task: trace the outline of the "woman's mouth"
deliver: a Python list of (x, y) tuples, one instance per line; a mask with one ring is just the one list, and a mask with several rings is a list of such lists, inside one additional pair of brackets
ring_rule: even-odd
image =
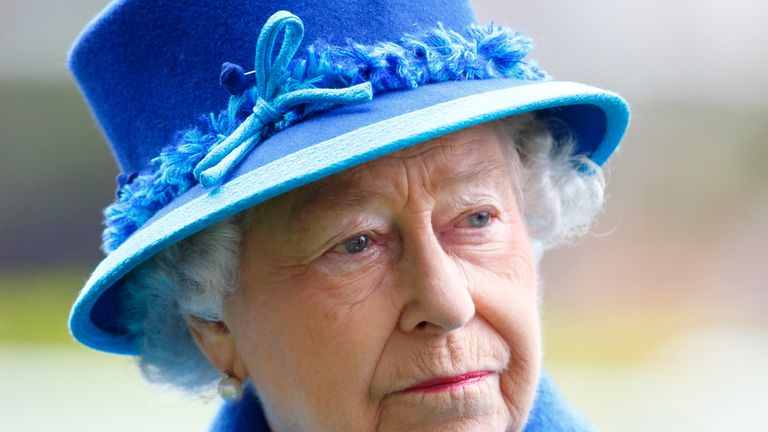
[(406, 389), (401, 392), (405, 393), (435, 393), (448, 391), (452, 391), (484, 381), (484, 380), (493, 373), (489, 371), (476, 371), (450, 377), (442, 377), (422, 382)]

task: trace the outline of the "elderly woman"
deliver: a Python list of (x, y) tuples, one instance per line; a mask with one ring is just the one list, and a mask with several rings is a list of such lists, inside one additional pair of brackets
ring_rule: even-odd
[(71, 53), (70, 66), (111, 145), (122, 171), (115, 202), (107, 207), (103, 247), (107, 255), (91, 276), (73, 307), (69, 328), (79, 341), (99, 350), (136, 356), (147, 379), (202, 393), (215, 385), (225, 402), (212, 428), (221, 431), (582, 431), (590, 427), (560, 396), (541, 367), (537, 265), (543, 251), (583, 233), (602, 206), (604, 182), (600, 166), (616, 148), (629, 120), (625, 102), (615, 94), (583, 85), (552, 80), (527, 57), (531, 41), (505, 27), (476, 25), (470, 5), (462, 0), (312, 2), (257, 0), (231, 2), (123, 0), (110, 5), (83, 33)]

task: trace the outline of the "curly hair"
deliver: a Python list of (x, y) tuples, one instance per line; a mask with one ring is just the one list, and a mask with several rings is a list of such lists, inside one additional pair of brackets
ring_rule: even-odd
[[(236, 289), (239, 283), (239, 268), (241, 233), (246, 218), (240, 215), (218, 223), (169, 247), (134, 270), (124, 281), (124, 325), (141, 340), (138, 362), (143, 375), (150, 382), (169, 385), (192, 392), (207, 392), (221, 375), (200, 352), (187, 329), (186, 318), (192, 316), (206, 320), (218, 321), (222, 319), (222, 301)], [(586, 233), (595, 217), (603, 207), (605, 180), (601, 169), (584, 155), (574, 155), (575, 140), (568, 135), (556, 140), (550, 130), (563, 125), (551, 125), (530, 112), (490, 122), (507, 136), (513, 145), (507, 146), (507, 158), (517, 177), (515, 186), (537, 260), (545, 250), (573, 241)]]

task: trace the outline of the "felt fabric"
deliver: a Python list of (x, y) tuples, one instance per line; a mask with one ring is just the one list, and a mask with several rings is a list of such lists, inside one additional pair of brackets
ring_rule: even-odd
[[(589, 423), (560, 393), (548, 373), (542, 372), (538, 386), (534, 406), (530, 413), (524, 432), (589, 432), (594, 430)], [(269, 427), (258, 399), (255, 395), (252, 388), (248, 387), (242, 399), (236, 403), (225, 403), (220, 409), (209, 430), (211, 432), (270, 432)]]
[[(300, 121), (341, 104), (369, 102), (373, 93), (378, 95), (396, 90), (415, 89), (424, 85), (450, 81), (498, 78), (515, 78), (523, 81), (541, 81), (549, 79), (527, 56), (532, 47), (531, 40), (505, 27), (493, 26), (472, 26), (460, 33), (439, 26), (423, 34), (407, 36), (396, 42), (380, 43), (370, 46), (351, 41), (340, 47), (323, 44), (307, 46), (305, 54), (289, 62), (303, 34), (301, 19), (283, 11), (272, 16), (293, 17), (281, 25), (265, 24), (258, 42), (254, 74), (246, 75), (242, 67), (227, 62), (223, 65), (220, 79), (232, 96), (225, 110), (205, 116), (199, 125), (177, 133), (172, 143), (163, 149), (139, 175), (126, 177), (132, 181), (122, 181), (115, 202), (105, 209), (105, 229), (102, 236), (104, 252), (110, 253), (159, 210), (197, 183), (210, 188), (220, 183), (238, 163), (266, 138)], [(281, 29), (285, 24), (285, 37), (279, 51), (283, 55), (273, 63), (265, 53), (276, 51), (273, 46)], [(311, 139), (301, 143), (313, 143)]]
[[(94, 270), (72, 308), (69, 325), (74, 338), (91, 347), (112, 353), (137, 354), (137, 337), (123, 326), (120, 281), (129, 272), (162, 249), (206, 227), (289, 190), (406, 147), (479, 123), (533, 110), (544, 119), (566, 123), (566, 129), (577, 139), (579, 151), (601, 165), (616, 148), (629, 122), (628, 104), (614, 93), (574, 83), (553, 81), (541, 82), (535, 68), (523, 68), (527, 73), (479, 76), (486, 79), (472, 79), (478, 70), (509, 70), (524, 49), (508, 51), (515, 55), (494, 57), (505, 44), (489, 44), (492, 62), (477, 63), (480, 44), (469, 39), (464, 49), (449, 49), (436, 76), (452, 78), (441, 82), (415, 80), (419, 73), (399, 75), (403, 63), (392, 43), (409, 34), (420, 34), (439, 27), (448, 33), (473, 26), (475, 19), (468, 0), (349, 0), (341, 4), (287, 0), (246, 0), (222, 2), (207, 0), (116, 0), (85, 29), (70, 54), (70, 67), (110, 143), (121, 170), (118, 200), (128, 197), (123, 208), (106, 210), (110, 227), (116, 227), (108, 255)], [(158, 175), (164, 182), (143, 175), (162, 149), (172, 143), (178, 131), (195, 131), (195, 118), (228, 108), (229, 91), (219, 83), (222, 63), (252, 64), (258, 31), (274, 12), (286, 8), (302, 19), (306, 32), (297, 49), (305, 54), (289, 67), (288, 76), (308, 78), (311, 71), (327, 70), (323, 59), (340, 58), (340, 52), (324, 51), (320, 47), (339, 47), (353, 39), (352, 55), (371, 63), (383, 63), (379, 71), (365, 66), (362, 73), (345, 63), (341, 70), (355, 74), (326, 75), (354, 86), (360, 76), (369, 81), (375, 95), (372, 101), (318, 112), (252, 146), (233, 164), (227, 164), (207, 190), (194, 180), (193, 169), (206, 152), (193, 150), (199, 140), (171, 154), (172, 168)], [(225, 126), (198, 133), (225, 140), (246, 116)], [(269, 108), (259, 112), (260, 119), (276, 119)], [(133, 192), (151, 192), (132, 201)], [(371, 52), (356, 49), (360, 44), (373, 47)], [(427, 70), (436, 56), (426, 55)], [(458, 64), (462, 73), (449, 74)], [(185, 157), (184, 151), (194, 152), (196, 157)], [(263, 102), (253, 99), (251, 109)], [(146, 190), (136, 187), (150, 181)], [(249, 98), (248, 91), (236, 97)]]
[(227, 105), (228, 94), (217, 83), (222, 63), (252, 64), (255, 39), (259, 30), (273, 13), (286, 9), (301, 18), (307, 30), (299, 50), (318, 40), (342, 46), (348, 38), (364, 44), (372, 44), (378, 41), (396, 41), (405, 34), (431, 29), (441, 22), (448, 28), (461, 29), (476, 21), (469, 0), (369, 0), (327, 4), (323, 1), (250, 0), (226, 1), (203, 0), (122, 0), (114, 2), (84, 30), (70, 54), (69, 67), (105, 133), (123, 173), (138, 172), (172, 140), (175, 132), (186, 128), (201, 115), (218, 111)]

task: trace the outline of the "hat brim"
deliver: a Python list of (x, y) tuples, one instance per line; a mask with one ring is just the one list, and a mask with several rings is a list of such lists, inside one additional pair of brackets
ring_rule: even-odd
[(578, 140), (578, 152), (587, 155), (597, 164), (602, 164), (617, 148), (629, 122), (629, 111), (626, 102), (615, 93), (572, 82), (536, 82), (507, 79), (448, 82), (377, 95), (370, 103), (338, 108), (290, 127), (266, 140), (253, 150), (224, 183), (215, 189), (207, 190), (197, 185), (166, 206), (100, 263), (89, 278), (73, 306), (69, 322), (71, 334), (80, 342), (95, 349), (120, 354), (138, 354), (136, 336), (128, 333), (120, 324), (120, 281), (130, 271), (166, 247), (207, 227), (278, 195), (370, 160), (463, 128), (524, 112), (537, 111), (543, 116), (556, 117), (568, 124)]

